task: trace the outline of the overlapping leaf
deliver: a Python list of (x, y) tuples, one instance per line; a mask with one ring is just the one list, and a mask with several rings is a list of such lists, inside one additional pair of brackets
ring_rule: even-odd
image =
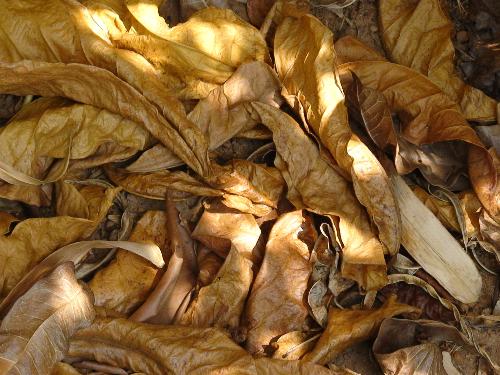
[(454, 59), (455, 50), (451, 38), (453, 26), (445, 13), (439, 0), (427, 0), (416, 2), (405, 0), (384, 0), (379, 2), (379, 17), (381, 28), (381, 34), (386, 50), (392, 61), (409, 67), (425, 75), (447, 95), (460, 106), (465, 118), (472, 120), (495, 120), (497, 102), (479, 90), (464, 83), (455, 72)]

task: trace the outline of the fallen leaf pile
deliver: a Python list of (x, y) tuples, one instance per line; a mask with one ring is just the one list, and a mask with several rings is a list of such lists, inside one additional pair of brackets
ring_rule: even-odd
[[(341, 358), (365, 344), (373, 355), (362, 358), (384, 374), (453, 374), (500, 372), (500, 302), (498, 291), (500, 251), (499, 102), (462, 80), (454, 65), (453, 24), (440, 0), (378, 0), (379, 31), (385, 54), (349, 35), (339, 38), (312, 13), (316, 5), (292, 0), (196, 1), (128, 0), (0, 0), (0, 374), (354, 374), (358, 371)], [(328, 1), (320, 6), (338, 11), (353, 4)]]

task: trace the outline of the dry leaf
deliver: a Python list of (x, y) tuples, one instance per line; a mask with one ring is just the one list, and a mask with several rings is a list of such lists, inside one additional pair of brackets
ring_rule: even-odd
[(383, 94), (393, 112), (397, 113), (403, 124), (401, 135), (405, 140), (415, 145), (423, 145), (449, 141), (462, 141), (469, 144), (468, 171), (470, 179), (475, 191), (484, 207), (496, 218), (500, 214), (499, 193), (500, 185), (497, 181), (497, 174), (492, 160), (494, 156), (489, 154), (465, 119), (456, 105), (430, 81), (422, 75), (410, 69), (403, 66), (382, 61), (376, 61), (366, 62), (363, 61), (345, 64), (340, 68), (342, 72), (353, 71), (360, 80), (363, 85), (379, 91)]
[(16, 222), (21, 221), (14, 216), (6, 212), (2, 211), (0, 211), (0, 235), (4, 235), (8, 233), (10, 230), (11, 225)]
[(380, 53), (364, 43), (360, 40), (350, 35), (346, 35), (338, 39), (335, 43), (335, 51), (337, 55), (337, 59), (338, 64), (341, 64), (349, 62), (362, 61), (387, 61)]
[(408, 313), (418, 313), (418, 309), (407, 305), (396, 302), (395, 298), (390, 297), (383, 306), (378, 309), (370, 310), (343, 310), (331, 308), (329, 312), (328, 325), (313, 350), (304, 357), (304, 361), (309, 361), (322, 364), (328, 363), (332, 361), (347, 348), (357, 343), (367, 340), (375, 335), (384, 319), (398, 315)]
[(62, 362), (58, 362), (53, 368), (51, 374), (52, 375), (80, 375), (80, 372), (77, 370), (72, 366), (66, 363)]
[(213, 252), (206, 247), (201, 245), (197, 252), (197, 261), (199, 269), (198, 280), (199, 283), (202, 287), (210, 284), (215, 278), (218, 272), (224, 261), (224, 259), (220, 257), (214, 252)]
[(277, 349), (274, 353), (272, 357), (278, 359), (297, 360), (313, 349), (316, 342), (320, 335), (320, 333), (311, 337), (308, 335), (300, 331), (292, 331), (281, 336), (274, 342), (271, 345)]
[(342, 272), (344, 276), (357, 281), (362, 287), (370, 290), (379, 288), (385, 285), (386, 278), (385, 274), (386, 269), (382, 246), (371, 230), (369, 221), (363, 208), (359, 203), (347, 181), (321, 157), (319, 150), (291, 117), (272, 107), (257, 103), (253, 103), (254, 108), (258, 111), (262, 121), (273, 133), (273, 137), (278, 155), (274, 163), (282, 174), (288, 186), (288, 199), (299, 209), (306, 208), (323, 215), (332, 215), (340, 217), (340, 235), (344, 246)]
[[(172, 192), (168, 191), (166, 198), (166, 224), (168, 236), (168, 253), (171, 254), (167, 268), (161, 277), (155, 288), (144, 303), (137, 309), (131, 317), (132, 320), (139, 321), (146, 321), (158, 324), (169, 324), (173, 323), (176, 317), (180, 318), (184, 312), (190, 300), (191, 291), (194, 289), (196, 282), (197, 265), (196, 260), (195, 246), (189, 232), (181, 222), (179, 212), (173, 200)], [(187, 301), (184, 308), (183, 301)]]
[(248, 214), (216, 213), (205, 211), (197, 227), (193, 232), (194, 239), (200, 233), (213, 237), (225, 239), (231, 242), (230, 250), (214, 281), (210, 284), (200, 289), (197, 296), (191, 304), (188, 310), (181, 320), (182, 324), (197, 327), (206, 327), (213, 326), (233, 330), (239, 327), (240, 319), (253, 277), (252, 266), (252, 251), (256, 244), (261, 232), (253, 216)]
[(23, 296), (16, 302), (2, 321), (0, 328), (0, 371), (4, 374), (26, 374), (45, 375), (50, 373), (53, 366), (64, 357), (69, 345), (69, 339), (77, 330), (90, 325), (95, 315), (92, 296), (89, 290), (78, 283), (74, 274), (74, 266), (70, 263), (64, 263), (56, 269), (48, 276), (40, 280)]
[[(193, 110), (189, 113), (188, 118), (207, 136), (210, 150), (214, 150), (235, 136), (252, 129), (257, 125), (258, 121), (251, 116), (251, 108), (247, 102), (257, 101), (277, 106), (280, 102), (279, 93), (280, 84), (275, 72), (265, 63), (255, 61), (241, 65), (224, 84), (213, 90), (206, 97), (199, 101)], [(160, 145), (147, 151), (136, 161), (126, 168), (132, 172), (147, 172), (181, 165), (182, 161), (169, 149)]]
[(379, 2), (379, 17), (383, 40), (386, 50), (392, 61), (409, 67), (425, 75), (456, 103), (460, 105), (465, 117), (470, 120), (481, 121), (495, 120), (497, 102), (479, 90), (464, 83), (455, 72), (454, 56), (455, 50), (451, 38), (453, 26), (443, 10), (439, 0), (426, 0), (415, 2), (408, 0), (384, 0)]
[(302, 240), (303, 231), (309, 231), (303, 227), (313, 224), (304, 219), (302, 211), (295, 211), (283, 215), (277, 220), (272, 229), (267, 243), (263, 261), (253, 284), (246, 307), (246, 314), (248, 334), (246, 344), (247, 350), (251, 353), (262, 353), (265, 346), (270, 344), (271, 339), (294, 330), (302, 330), (309, 311), (304, 303), (304, 298), (311, 269), (309, 261), (310, 252), (308, 247), (313, 245)]
[(373, 347), (374, 354), (385, 373), (389, 373), (397, 375), (415, 375), (419, 374), (440, 375), (449, 375), (443, 366), (443, 355), (439, 345), (444, 342), (452, 342), (456, 345), (467, 346), (466, 342), (461, 334), (455, 327), (433, 321), (423, 320), (414, 321), (399, 319), (386, 319), (381, 326)]
[[(89, 206), (89, 218), (62, 216), (47, 218), (36, 218), (24, 220), (15, 227), (11, 234), (0, 237), (0, 256), (1, 261), (0, 283), (2, 287), (0, 296), (4, 298), (23, 276), (28, 271), (41, 260), (58, 248), (73, 242), (89, 237), (102, 220), (110, 207), (118, 189), (105, 189), (95, 186), (88, 189)], [(95, 197), (98, 197), (96, 202)]]
[(253, 359), (247, 352), (232, 341), (225, 334), (214, 328), (201, 329), (189, 327), (173, 326), (159, 326), (133, 322), (122, 319), (111, 320), (107, 319), (97, 319), (90, 327), (79, 331), (72, 340), (68, 354), (72, 357), (94, 360), (135, 371), (153, 375), (163, 375), (168, 373), (183, 374), (214, 374), (229, 373), (255, 375), (278, 375), (293, 374), (304, 375), (313, 373), (319, 375), (336, 374), (321, 366), (297, 361), (284, 361), (265, 358)]
[[(458, 220), (456, 210), (453, 205), (453, 204), (428, 193), (420, 187), (414, 187), (413, 191), (418, 198), (424, 203), (446, 228), (455, 232), (461, 233), (462, 229)], [(466, 191), (461, 193), (460, 193), (458, 197), (461, 210), (464, 214), (467, 236), (470, 238), (477, 236), (478, 230), (478, 223), (479, 217), (478, 213), (481, 208), (481, 205), (473, 191)]]
[(292, 16), (286, 17), (278, 27), (274, 41), (276, 65), (279, 76), (285, 88), (284, 96), (297, 113), (302, 113), (308, 125), (331, 154), (337, 163), (347, 176), (351, 176), (357, 198), (366, 209), (378, 228), (380, 239), (389, 254), (394, 254), (399, 250), (400, 240), (400, 222), (396, 203), (391, 191), (388, 177), (384, 169), (373, 154), (351, 131), (349, 127), (343, 93), (335, 62), (336, 57), (333, 44), (333, 36), (330, 30), (315, 18), (309, 15), (304, 15), (297, 18)]
[[(98, 271), (89, 283), (95, 298), (95, 305), (104, 307), (128, 315), (144, 301), (153, 285), (158, 269), (149, 262), (135, 254), (124, 250), (118, 250), (114, 260), (106, 267)], [(164, 211), (147, 211), (136, 224), (128, 240), (135, 242), (156, 244), (159, 248), (164, 248), (167, 236), (166, 231), (166, 219)]]

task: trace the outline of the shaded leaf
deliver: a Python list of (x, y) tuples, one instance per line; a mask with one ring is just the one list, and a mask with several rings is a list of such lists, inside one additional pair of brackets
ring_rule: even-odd
[(28, 271), (41, 260), (60, 247), (79, 240), (89, 237), (103, 219), (111, 205), (118, 189), (105, 189), (95, 186), (88, 190), (90, 199), (98, 195), (99, 199), (89, 208), (89, 218), (82, 218), (63, 216), (48, 218), (35, 218), (24, 220), (17, 225), (10, 235), (0, 236), (0, 253), (1, 265), (0, 279), (1, 291), (0, 296), (5, 297), (23, 276)]
[(290, 331), (303, 329), (308, 312), (304, 299), (311, 268), (309, 261), (310, 252), (308, 247), (313, 245), (302, 240), (302, 232), (307, 231), (304, 226), (310, 226), (311, 222), (305, 221), (302, 211), (295, 211), (282, 215), (274, 224), (269, 236), (263, 260), (252, 287), (246, 307), (246, 316), (248, 333), (246, 347), (250, 353), (264, 352), (264, 346), (269, 345), (272, 338), (282, 335)]
[(357, 281), (365, 289), (377, 289), (385, 285), (385, 272), (386, 268), (383, 253), (383, 248), (371, 230), (369, 221), (363, 208), (359, 203), (347, 181), (321, 157), (319, 150), (292, 118), (272, 107), (257, 103), (253, 103), (254, 108), (258, 111), (262, 121), (273, 133), (273, 137), (278, 155), (274, 163), (282, 174), (288, 186), (287, 198), (299, 209), (306, 208), (323, 215), (331, 215), (340, 217), (340, 236), (344, 245), (343, 254), (342, 274), (346, 277)]
[(342, 310), (334, 308), (330, 308), (328, 319), (328, 325), (313, 350), (304, 357), (304, 360), (322, 364), (326, 364), (334, 360), (336, 356), (352, 345), (367, 340), (376, 334), (384, 319), (403, 314), (418, 313), (418, 309), (407, 305), (396, 302), (394, 298), (389, 298), (385, 304), (378, 309), (370, 310)]
[(467, 345), (459, 331), (455, 327), (432, 321), (420, 320), (414, 321), (399, 319), (386, 319), (382, 324), (373, 346), (373, 350), (378, 361), (385, 373), (397, 374), (401, 375), (406, 374), (411, 375), (415, 374), (445, 375), (449, 374), (443, 366), (443, 356), (439, 344), (446, 341), (452, 342), (456, 345)]
[(197, 328), (176, 326), (159, 326), (133, 322), (122, 319), (97, 319), (91, 327), (79, 331), (72, 340), (68, 354), (72, 357), (84, 358), (131, 369), (133, 371), (156, 375), (162, 375), (167, 373), (186, 374), (203, 374), (232, 373), (255, 375), (266, 374), (284, 375), (292, 373), (302, 375), (313, 373), (320, 375), (333, 374), (329, 369), (309, 363), (305, 363), (298, 361), (284, 361), (265, 358), (254, 359), (243, 349), (229, 339), (225, 334), (214, 328), (201, 329)]
[(77, 330), (90, 325), (95, 315), (92, 304), (93, 300), (90, 292), (77, 281), (74, 274), (74, 267), (69, 263), (64, 263), (43, 279), (39, 280), (29, 291), (16, 302), (2, 321), (0, 328), (0, 368), (4, 374), (49, 374), (53, 366), (64, 357), (69, 345), (69, 339)]
[[(141, 303), (147, 298), (148, 293), (153, 286), (158, 269), (148, 261), (137, 255), (125, 250), (118, 250), (114, 259), (108, 266), (98, 271), (89, 283), (95, 298), (95, 305), (104, 307), (125, 314), (130, 314)], [(129, 240), (134, 242), (145, 243), (153, 243), (163, 249), (167, 238), (165, 213), (161, 211), (147, 211), (139, 220), (132, 231)]]
[(394, 254), (399, 250), (400, 232), (399, 215), (394, 197), (391, 193), (389, 179), (384, 169), (373, 154), (350, 130), (347, 115), (347, 110), (344, 104), (344, 96), (335, 61), (336, 58), (331, 31), (318, 20), (310, 15), (295, 16), (290, 15), (283, 19), (277, 30), (274, 42), (277, 72), (286, 90), (284, 96), (297, 113), (303, 113), (308, 125), (331, 154), (344, 173), (352, 178), (356, 197), (367, 210), (379, 230), (380, 238), (388, 253)]
[(12, 224), (19, 221), (16, 217), (6, 212), (2, 211), (0, 211), (0, 235), (4, 235), (8, 233)]
[(338, 60), (338, 64), (357, 61), (386, 61), (385, 57), (375, 50), (358, 39), (350, 35), (346, 35), (338, 39), (335, 43), (335, 49), (337, 56)]
[(363, 85), (379, 91), (383, 94), (393, 112), (397, 113), (402, 123), (401, 136), (407, 141), (417, 146), (449, 141), (462, 141), (469, 144), (468, 167), (469, 177), (476, 193), (484, 207), (495, 217), (499, 214), (499, 186), (493, 160), (495, 156), (488, 153), (473, 130), (467, 122), (456, 105), (429, 80), (421, 74), (403, 66), (382, 61), (361, 62), (342, 64), (341, 71), (353, 71), (359, 78)]
[(205, 232), (209, 236), (225, 239), (231, 242), (230, 250), (214, 281), (210, 284), (201, 288), (182, 319), (181, 324), (199, 327), (206, 327), (213, 326), (233, 330), (239, 327), (240, 319), (253, 277), (252, 251), (256, 244), (261, 232), (253, 216), (248, 214), (214, 213), (205, 211), (198, 225), (202, 225), (204, 219), (209, 226)]
[(416, 2), (405, 0), (384, 0), (379, 2), (379, 18), (384, 46), (392, 61), (409, 67), (425, 75), (447, 95), (460, 106), (464, 115), (467, 119), (479, 121), (492, 120), (496, 119), (496, 101), (486, 95), (481, 91), (464, 83), (455, 72), (454, 56), (455, 50), (451, 38), (453, 26), (444, 11), (439, 0), (428, 0)]

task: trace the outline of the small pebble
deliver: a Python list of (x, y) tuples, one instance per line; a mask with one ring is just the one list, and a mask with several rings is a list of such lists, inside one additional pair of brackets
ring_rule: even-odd
[(456, 38), (459, 43), (464, 43), (468, 42), (469, 38), (467, 31), (463, 30), (462, 30), (458, 32), (457, 31)]

